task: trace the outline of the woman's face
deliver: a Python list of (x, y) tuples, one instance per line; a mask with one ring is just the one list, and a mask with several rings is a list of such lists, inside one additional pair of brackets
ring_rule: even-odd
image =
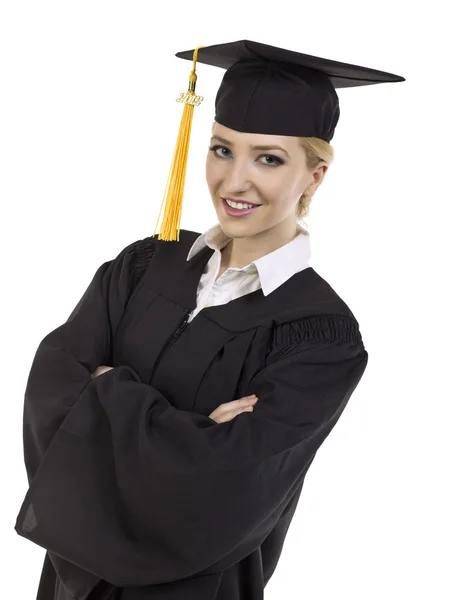
[[(306, 155), (295, 137), (289, 136), (243, 133), (226, 127), (214, 121), (212, 128), (212, 135), (206, 162), (206, 178), (209, 189), (221, 226), (230, 237), (235, 237), (235, 233), (247, 236), (262, 232), (284, 222), (296, 223), (296, 206), (303, 192), (312, 196), (319, 184), (327, 168), (323, 162), (313, 173), (306, 170)], [(262, 205), (246, 216), (240, 217), (229, 216), (225, 211), (222, 198), (231, 198)], [(256, 148), (256, 146), (266, 146), (266, 148)]]

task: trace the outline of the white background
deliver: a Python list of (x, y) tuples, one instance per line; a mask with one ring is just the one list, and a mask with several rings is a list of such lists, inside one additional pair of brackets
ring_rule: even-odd
[[(22, 453), (23, 391), (39, 340), (66, 320), (100, 265), (130, 243), (154, 233), (183, 108), (174, 100), (187, 89), (191, 62), (175, 58), (176, 51), (246, 39), (402, 75), (407, 81), (339, 90), (341, 116), (332, 142), (337, 156), (313, 201), (307, 222), (312, 244), (311, 265), (328, 281), (356, 315), (369, 356), (368, 368), (339, 422), (318, 453), (308, 475), (277, 569), (265, 590), (266, 600), (349, 600), (448, 599), (448, 541), (447, 439), (448, 299), (443, 287), (448, 277), (446, 160), (448, 147), (447, 38), (441, 2), (247, 2), (53, 1), (27, 2), (12, 0), (0, 4), (0, 153), (2, 342), (0, 359), (3, 369), (1, 437), (2, 509), (0, 514), (3, 598), (35, 599), (45, 550), (18, 536), (13, 525), (28, 487)], [(195, 109), (181, 227), (201, 232), (218, 221), (203, 175), (216, 97), (224, 70), (197, 63), (197, 92), (205, 100)]]

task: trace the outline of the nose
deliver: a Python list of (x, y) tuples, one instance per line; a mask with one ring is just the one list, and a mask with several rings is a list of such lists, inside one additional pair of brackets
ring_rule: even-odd
[(244, 193), (250, 189), (251, 185), (249, 177), (249, 169), (248, 164), (243, 161), (236, 161), (234, 158), (229, 164), (224, 181), (224, 187), (228, 196), (236, 196), (241, 193)]

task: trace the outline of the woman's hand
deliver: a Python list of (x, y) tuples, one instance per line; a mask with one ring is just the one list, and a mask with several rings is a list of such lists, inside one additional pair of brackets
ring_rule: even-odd
[(99, 375), (100, 375), (113, 368), (108, 366), (100, 365), (101, 366), (97, 367), (95, 371), (91, 376), (92, 379)]
[(219, 423), (230, 421), (239, 414), (243, 412), (252, 412), (254, 406), (258, 399), (256, 395), (250, 395), (252, 396), (245, 397), (222, 404), (209, 415), (209, 417)]

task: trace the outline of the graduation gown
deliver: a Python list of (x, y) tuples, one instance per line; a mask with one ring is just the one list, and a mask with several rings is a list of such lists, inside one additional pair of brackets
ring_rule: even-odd
[[(259, 600), (275, 568), (308, 471), (319, 447), (335, 425), (362, 376), (368, 360), (358, 323), (348, 306), (311, 266), (297, 273), (266, 297), (260, 289), (223, 304), (202, 309), (191, 322), (199, 279), (213, 251), (208, 246), (187, 262), (185, 257), (199, 233), (181, 229), (179, 242), (158, 241), (157, 236), (135, 241), (98, 268), (91, 283), (66, 322), (42, 339), (32, 364), (25, 393), (23, 429), (24, 454), (29, 486), (14, 526), (18, 534), (47, 550), (36, 600), (178, 600)], [(228, 422), (218, 423), (207, 416), (221, 404), (255, 393), (259, 398), (252, 412), (242, 413)], [(100, 364), (115, 367), (92, 379), (92, 374)]]

